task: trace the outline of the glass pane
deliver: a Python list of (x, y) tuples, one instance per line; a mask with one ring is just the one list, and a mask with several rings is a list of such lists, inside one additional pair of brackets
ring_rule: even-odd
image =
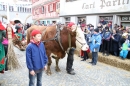
[(126, 27), (127, 26), (129, 26), (130, 28), (130, 22), (122, 22), (121, 24)]

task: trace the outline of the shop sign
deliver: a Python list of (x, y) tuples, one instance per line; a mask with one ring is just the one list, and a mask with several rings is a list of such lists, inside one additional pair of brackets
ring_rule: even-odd
[[(99, 8), (102, 9), (105, 7), (117, 6), (122, 5), (129, 4), (129, 0), (100, 0), (100, 5), (97, 6), (101, 7)], [(82, 4), (82, 9), (89, 9), (94, 8), (98, 5), (96, 5), (96, 6), (94, 5), (99, 3), (95, 3), (95, 0), (93, 3), (89, 4), (85, 3)]]
[(77, 1), (62, 3), (61, 4), (60, 11), (60, 15), (69, 15), (82, 14), (86, 14), (101, 13), (106, 13), (121, 12), (129, 12), (130, 10), (130, 0), (77, 0)]
[(122, 16), (121, 19), (123, 21), (130, 21), (130, 16)]

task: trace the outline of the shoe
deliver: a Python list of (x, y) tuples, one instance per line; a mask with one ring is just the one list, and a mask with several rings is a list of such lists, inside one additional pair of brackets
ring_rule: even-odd
[(68, 72), (70, 71), (66, 72), (71, 75), (75, 75), (75, 72), (73, 71)]
[(105, 54), (106, 53), (102, 53), (103, 57)]
[(92, 63), (93, 66), (97, 64), (93, 63)]
[(8, 70), (3, 71), (6, 72), (8, 72)]
[(71, 70), (72, 71), (74, 71), (73, 67)]
[(91, 64), (94, 62), (89, 62)]
[(84, 59), (82, 60), (80, 61), (87, 61)]
[(106, 54), (106, 56), (109, 56), (109, 54)]

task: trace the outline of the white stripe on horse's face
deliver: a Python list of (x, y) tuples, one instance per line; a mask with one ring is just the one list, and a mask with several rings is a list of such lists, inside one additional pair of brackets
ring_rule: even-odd
[(81, 29), (81, 28), (75, 25), (73, 25), (72, 28), (72, 32), (76, 31), (76, 48), (77, 50), (81, 50), (86, 51), (88, 48), (88, 46), (85, 39), (84, 33)]

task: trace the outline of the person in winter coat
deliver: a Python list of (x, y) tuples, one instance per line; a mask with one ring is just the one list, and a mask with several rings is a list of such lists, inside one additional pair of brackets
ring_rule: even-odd
[(43, 70), (47, 68), (46, 67), (48, 60), (45, 49), (44, 44), (40, 41), (41, 39), (41, 32), (38, 30), (33, 30), (31, 33), (32, 39), (30, 43), (28, 45), (26, 49), (26, 61), (27, 67), (29, 71), (29, 86), (35, 86), (35, 78), (37, 78), (37, 86), (42, 86), (42, 78)]
[(128, 53), (128, 48), (130, 48), (130, 41), (128, 39), (128, 33), (124, 33), (123, 35), (125, 38), (126, 39), (121, 48), (120, 55), (121, 58), (124, 59), (127, 57)]
[[(89, 49), (86, 51), (82, 51), (81, 49), (81, 55), (83, 59), (80, 61), (85, 61), (89, 58), (88, 54), (90, 50)], [(92, 35), (88, 29), (86, 29), (84, 33), (87, 44), (89, 44), (89, 39), (90, 41), (91, 35)]]
[(115, 29), (113, 29), (113, 33), (111, 37), (111, 51), (114, 52), (114, 55), (117, 56), (119, 55), (119, 44), (120, 36)]
[(6, 36), (6, 28), (3, 26), (1, 20), (0, 23), (0, 73), (4, 73), (5, 63), (5, 57), (4, 59), (5, 55), (5, 51), (3, 43), (2, 43), (4, 39)]
[[(111, 32), (109, 31), (109, 27), (107, 25), (105, 28), (105, 32), (103, 34), (103, 38), (102, 36), (103, 40), (103, 55), (104, 55), (108, 56), (109, 54), (110, 41), (111, 36)], [(105, 55), (105, 53), (106, 53), (106, 54)]]
[(90, 62), (92, 65), (96, 65), (97, 63), (98, 57), (98, 53), (100, 48), (101, 42), (101, 35), (99, 33), (99, 29), (97, 28), (95, 29), (94, 30), (94, 34), (92, 36), (91, 40), (89, 41), (90, 43), (90, 50), (92, 53), (92, 61)]

